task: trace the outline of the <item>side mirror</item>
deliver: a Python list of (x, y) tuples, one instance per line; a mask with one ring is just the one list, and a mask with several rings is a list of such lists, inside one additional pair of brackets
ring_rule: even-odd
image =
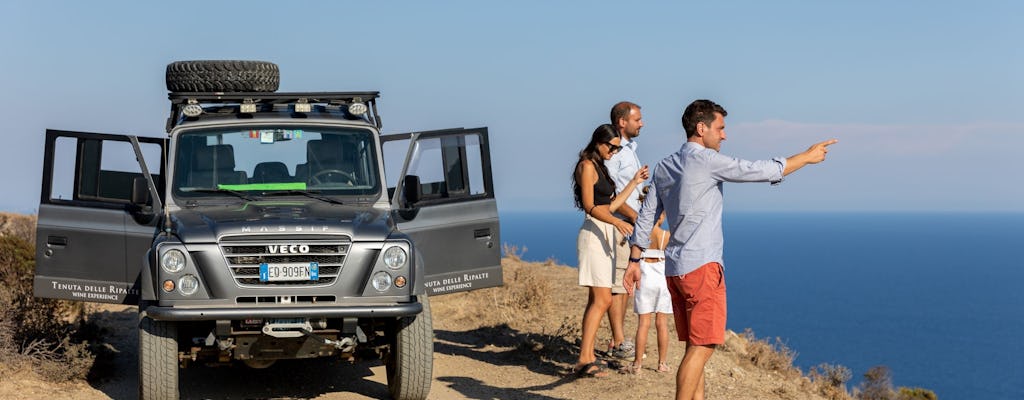
[(131, 196), (130, 200), (132, 204), (141, 207), (146, 206), (150, 199), (148, 183), (144, 177), (137, 177), (133, 179)]
[(130, 202), (132, 203), (128, 206), (128, 211), (136, 222), (141, 225), (146, 225), (153, 221), (155, 214), (149, 204), (151, 199), (147, 180), (142, 177), (133, 178)]
[(422, 189), (418, 175), (408, 175), (404, 177), (403, 186), (403, 192), (406, 203), (406, 205), (411, 207), (415, 203), (419, 202), (422, 196)]

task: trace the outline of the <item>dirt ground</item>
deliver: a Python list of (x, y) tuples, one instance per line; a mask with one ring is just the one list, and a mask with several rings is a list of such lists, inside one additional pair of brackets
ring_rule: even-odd
[[(587, 292), (576, 285), (575, 269), (551, 264), (521, 262), (513, 257), (504, 259), (506, 287), (431, 298), (435, 330), (433, 382), (430, 399), (674, 399), (675, 373), (683, 353), (683, 344), (672, 340), (669, 352), (670, 373), (659, 373), (650, 368), (657, 366), (654, 327), (650, 332), (647, 363), (640, 376), (614, 373), (602, 378), (574, 378), (568, 371), (576, 357), (575, 343)], [(384, 367), (378, 360), (353, 363), (330, 360), (278, 362), (270, 368), (257, 370), (240, 367), (193, 367), (181, 371), (181, 397), (187, 399), (388, 399)], [(0, 376), (0, 399), (134, 399), (137, 392), (137, 354), (136, 307), (91, 304), (89, 317), (106, 329), (105, 341), (114, 356), (96, 367), (110, 370), (103, 379), (57, 384), (44, 382), (30, 371), (20, 371)], [(788, 378), (777, 372), (760, 369), (743, 362), (746, 342), (732, 333), (729, 345), (715, 353), (706, 370), (708, 399), (819, 399), (805, 377)], [(631, 312), (627, 318), (627, 337), (635, 334), (636, 318)], [(610, 337), (606, 321), (600, 333), (602, 341)]]

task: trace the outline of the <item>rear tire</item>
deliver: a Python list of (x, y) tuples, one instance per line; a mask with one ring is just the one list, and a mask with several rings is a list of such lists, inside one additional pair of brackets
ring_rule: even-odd
[(278, 89), (280, 78), (279, 69), (276, 64), (263, 61), (204, 60), (197, 61), (179, 61), (168, 64), (166, 70), (165, 77), (167, 89), (172, 92), (273, 92)]
[(139, 331), (139, 398), (143, 400), (179, 399), (178, 380), (179, 371), (177, 345), (177, 332), (176, 325), (172, 322), (156, 321), (148, 317), (143, 317), (140, 322)]
[(433, 340), (432, 319), (428, 296), (421, 296), (420, 300), (423, 306), (423, 310), (419, 315), (397, 319), (388, 330), (388, 334), (391, 339), (391, 347), (385, 362), (389, 392), (395, 400), (425, 400), (429, 392), (432, 380), (433, 352)]

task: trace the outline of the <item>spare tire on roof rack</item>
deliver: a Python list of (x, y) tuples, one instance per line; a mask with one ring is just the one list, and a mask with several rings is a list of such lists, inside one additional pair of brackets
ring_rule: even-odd
[(196, 60), (194, 61), (176, 61), (167, 65), (165, 77), (167, 89), (171, 92), (274, 92), (279, 88), (280, 75), (278, 66), (274, 63), (261, 61), (223, 60)]

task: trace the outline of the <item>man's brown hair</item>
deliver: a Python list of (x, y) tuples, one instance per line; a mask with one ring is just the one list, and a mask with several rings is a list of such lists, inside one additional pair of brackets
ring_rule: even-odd
[(627, 117), (632, 109), (637, 109), (638, 111), (641, 107), (636, 104), (628, 101), (621, 101), (613, 106), (610, 113), (610, 121), (612, 126), (618, 129), (618, 121)]
[(718, 104), (706, 99), (702, 99), (694, 101), (686, 107), (682, 116), (682, 124), (688, 139), (697, 133), (697, 124), (703, 122), (706, 126), (710, 127), (711, 123), (715, 120), (715, 113), (720, 113), (723, 117), (727, 116), (726, 110)]

